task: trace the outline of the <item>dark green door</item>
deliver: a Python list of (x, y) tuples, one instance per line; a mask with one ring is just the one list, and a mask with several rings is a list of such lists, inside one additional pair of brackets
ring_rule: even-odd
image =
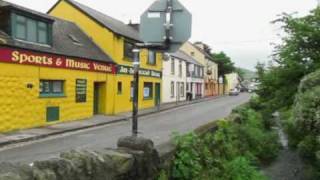
[(161, 88), (160, 83), (156, 83), (155, 86), (155, 104), (156, 106), (160, 105), (161, 99)]
[(98, 114), (99, 112), (99, 83), (94, 83), (94, 99), (93, 106), (94, 114)]

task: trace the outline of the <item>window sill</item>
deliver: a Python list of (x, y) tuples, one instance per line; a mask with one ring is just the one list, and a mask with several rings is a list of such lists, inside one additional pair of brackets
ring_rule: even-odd
[(153, 100), (153, 97), (144, 97), (143, 100)]
[(40, 98), (64, 98), (67, 96), (64, 94), (43, 94), (38, 97)]

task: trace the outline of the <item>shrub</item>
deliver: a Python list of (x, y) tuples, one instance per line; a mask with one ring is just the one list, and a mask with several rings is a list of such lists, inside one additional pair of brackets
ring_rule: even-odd
[(266, 179), (251, 165), (270, 160), (276, 157), (280, 147), (277, 134), (267, 131), (264, 127), (262, 115), (252, 109), (251, 110), (247, 104), (233, 110), (233, 115), (237, 114), (240, 120), (236, 122), (222, 120), (217, 123), (218, 129), (213, 133), (211, 132), (201, 136), (192, 133), (182, 136), (176, 135), (175, 140), (177, 147), (176, 158), (174, 165), (172, 177), (175, 179), (211, 179), (214, 177), (215, 179), (246, 180)]
[(244, 157), (238, 157), (226, 164), (226, 169), (228, 173), (226, 175), (223, 179), (230, 180), (264, 180), (267, 178), (265, 177), (251, 165), (250, 166), (250, 161), (249, 161)]

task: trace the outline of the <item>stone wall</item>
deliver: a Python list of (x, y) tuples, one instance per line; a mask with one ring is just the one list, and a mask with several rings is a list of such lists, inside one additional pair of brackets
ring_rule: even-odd
[[(74, 150), (60, 154), (60, 157), (43, 161), (38, 161), (29, 165), (23, 164), (1, 163), (0, 166), (0, 180), (130, 180), (149, 180), (156, 179), (162, 169), (168, 172), (172, 169), (172, 165), (175, 155), (175, 145), (171, 142), (166, 143), (159, 146), (155, 147), (152, 141), (141, 137), (124, 137), (119, 139), (117, 149), (104, 149), (97, 151), (76, 151)], [(216, 128), (215, 123), (210, 123), (197, 129), (196, 133), (201, 134), (211, 131)]]

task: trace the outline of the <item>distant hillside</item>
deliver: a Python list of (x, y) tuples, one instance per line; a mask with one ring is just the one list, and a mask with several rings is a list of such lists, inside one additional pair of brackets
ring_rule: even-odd
[(240, 73), (241, 71), (245, 80), (251, 80), (252, 78), (256, 78), (257, 76), (256, 72), (243, 68), (238, 68), (236, 69), (240, 70)]

